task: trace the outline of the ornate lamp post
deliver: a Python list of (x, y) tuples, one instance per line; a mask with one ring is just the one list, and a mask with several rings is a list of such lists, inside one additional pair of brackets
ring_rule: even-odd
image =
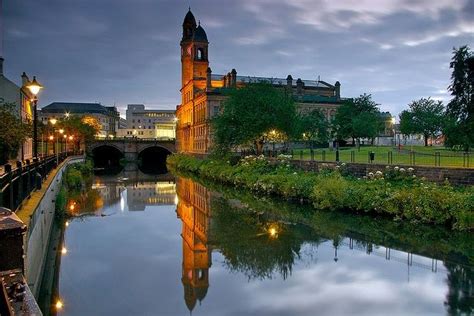
[(35, 76), (34, 75), (33, 79), (27, 86), (28, 89), (33, 96), (33, 150), (33, 157), (37, 159), (38, 153), (38, 149), (37, 128), (37, 102), (38, 100), (37, 95), (39, 92), (43, 87), (42, 85), (38, 83)]

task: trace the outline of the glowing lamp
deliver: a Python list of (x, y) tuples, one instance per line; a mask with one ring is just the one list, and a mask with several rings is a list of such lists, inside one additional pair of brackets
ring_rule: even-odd
[(61, 310), (63, 307), (64, 306), (61, 300), (58, 299), (55, 304), (55, 308), (58, 310)]
[(31, 93), (32, 95), (36, 96), (43, 87), (36, 79), (36, 77), (34, 76), (32, 81), (26, 86)]
[(53, 118), (51, 120), (50, 118), (50, 122), (53, 126), (54, 125), (57, 123), (57, 120)]

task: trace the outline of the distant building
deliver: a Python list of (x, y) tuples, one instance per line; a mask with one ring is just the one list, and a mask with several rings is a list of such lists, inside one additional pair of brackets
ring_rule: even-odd
[[(4, 58), (0, 57), (0, 103), (11, 103), (15, 104), (15, 114), (25, 122), (31, 122), (33, 119), (33, 105), (31, 101), (33, 97), (26, 87), (29, 81), (28, 77), (24, 72), (21, 77), (22, 80), (21, 87), (16, 84), (4, 76), (3, 69)], [(33, 152), (32, 138), (28, 138), (20, 148), (17, 156), (17, 160), (22, 161), (32, 158)]]
[(120, 113), (118, 112), (116, 107), (110, 107), (104, 106), (98, 103), (83, 103), (61, 102), (54, 102), (42, 108), (38, 115), (39, 120), (46, 124), (52, 119), (63, 120), (69, 115), (90, 116), (96, 119), (100, 126), (100, 131), (98, 136), (101, 137), (115, 136), (119, 126), (120, 120)]
[(182, 100), (176, 111), (176, 115), (178, 120), (177, 129), (176, 145), (179, 152), (187, 152), (199, 154), (208, 153), (212, 142), (212, 133), (209, 122), (220, 110), (222, 104), (226, 97), (222, 92), (226, 88), (241, 87), (253, 82), (269, 82), (274, 86), (285, 90), (294, 98), (298, 112), (303, 113), (318, 109), (331, 121), (335, 115), (336, 110), (343, 102), (340, 95), (341, 84), (337, 81), (334, 85), (320, 80), (303, 80), (299, 78), (295, 81), (290, 74), (285, 78), (271, 78), (247, 76), (238, 76), (236, 70), (232, 69), (228, 74), (214, 75), (209, 67), (208, 52), (208, 41), (206, 33), (201, 25), (197, 25), (194, 15), (190, 11), (186, 14), (183, 24), (183, 34), (181, 42), (182, 83), (181, 90)]
[(176, 136), (175, 130), (176, 122), (175, 110), (157, 110), (145, 109), (144, 104), (128, 104), (126, 112), (126, 128), (119, 130), (117, 136), (120, 137), (156, 138), (161, 139), (174, 139)]

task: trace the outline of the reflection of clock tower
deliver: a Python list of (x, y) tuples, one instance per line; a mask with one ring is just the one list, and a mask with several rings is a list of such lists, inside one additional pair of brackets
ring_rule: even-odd
[(210, 226), (210, 194), (205, 187), (188, 179), (182, 178), (178, 178), (176, 184), (176, 188), (178, 196), (177, 214), (182, 222), (182, 249), (183, 253), (182, 270), (182, 276), (181, 280), (184, 288), (184, 297), (186, 305), (191, 312), (198, 301), (201, 302), (206, 296), (209, 285), (209, 269), (212, 263), (211, 250), (208, 244), (208, 237)]
[(182, 81), (182, 88), (184, 88), (189, 81), (194, 79), (198, 80), (192, 85), (201, 85), (199, 81), (202, 80), (202, 85), (205, 85), (207, 69), (209, 65), (208, 58), (208, 42), (206, 33), (201, 25), (196, 25), (196, 21), (191, 11), (189, 10), (185, 17), (183, 24), (183, 36), (181, 42)]

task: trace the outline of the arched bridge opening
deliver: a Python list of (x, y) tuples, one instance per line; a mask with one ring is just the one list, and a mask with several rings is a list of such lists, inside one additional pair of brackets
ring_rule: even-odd
[(120, 171), (122, 168), (120, 160), (125, 157), (122, 152), (116, 147), (104, 144), (96, 147), (92, 149), (92, 156), (95, 170), (100, 171), (105, 171), (107, 172)]
[(138, 154), (138, 162), (140, 170), (145, 173), (159, 174), (163, 174), (168, 172), (166, 165), (166, 158), (172, 153), (167, 149), (160, 146), (151, 146), (141, 150)]

